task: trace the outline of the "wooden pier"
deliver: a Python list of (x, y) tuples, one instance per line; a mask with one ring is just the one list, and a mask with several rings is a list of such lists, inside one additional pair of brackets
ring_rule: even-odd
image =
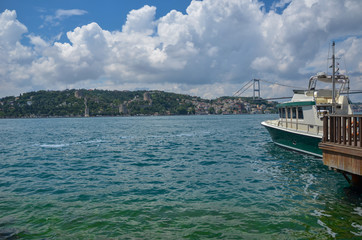
[[(318, 145), (323, 152), (323, 161), (325, 165), (334, 170), (342, 173), (351, 184), (356, 186), (362, 189), (362, 143), (361, 139), (362, 133), (362, 115), (325, 115), (323, 121), (323, 137), (322, 142)], [(351, 178), (348, 177), (349, 174)]]

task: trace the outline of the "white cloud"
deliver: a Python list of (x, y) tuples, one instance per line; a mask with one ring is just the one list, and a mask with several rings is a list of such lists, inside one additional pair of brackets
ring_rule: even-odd
[(11, 45), (16, 44), (16, 43), (27, 30), (26, 26), (21, 23), (17, 20), (17, 16), (15, 11), (5, 10), (0, 16), (0, 40), (2, 44)]
[[(361, 55), (362, 43), (361, 15), (362, 1), (356, 0), (315, 1), (307, 0), (279, 1), (275, 3), (274, 8), (286, 8), (279, 14), (272, 10), (267, 13), (261, 10), (263, 5), (257, 1), (223, 0), (205, 0), (203, 1), (192, 1), (185, 14), (174, 10), (159, 19), (155, 19), (156, 7), (147, 6), (130, 12), (121, 31), (111, 32), (101, 28), (97, 23), (91, 23), (77, 28), (66, 33), (70, 43), (63, 43), (58, 40), (47, 42), (40, 36), (28, 35), (32, 46), (25, 46), (20, 42), (27, 30), (25, 26), (17, 20), (15, 11), (6, 11), (0, 14), (0, 41), (7, 44), (1, 46), (0, 51), (2, 63), (0, 67), (0, 81), (8, 81), (0, 86), (0, 95), (19, 94), (19, 90), (74, 87), (121, 88), (142, 88), (157, 89), (188, 93), (210, 98), (223, 95), (231, 95), (245, 82), (255, 77), (302, 87), (306, 86), (309, 75), (319, 71), (325, 71), (329, 43), (333, 39), (343, 39), (336, 42), (339, 53), (346, 59), (348, 70), (352, 74), (353, 87), (361, 89), (362, 63)], [(267, 97), (289, 95), (286, 89), (268, 84), (262, 87), (262, 96)], [(59, 10), (53, 18), (62, 18), (87, 13), (80, 10)]]
[(62, 9), (58, 9), (57, 11), (56, 9), (55, 18), (58, 19), (59, 19), (67, 17), (76, 16), (80, 16), (88, 13), (87, 11), (79, 9), (72, 9), (66, 10)]
[(3, 96), (14, 94), (19, 94), (19, 90), (28, 89), (31, 82), (27, 83), (31, 78), (27, 71), (28, 70), (27, 66), (34, 60), (34, 53), (32, 49), (21, 44), (20, 40), (27, 31), (26, 26), (19, 22), (15, 11), (6, 10), (0, 14), (0, 95)]
[[(67, 10), (63, 9), (59, 9), (57, 10), (56, 10), (54, 15), (42, 15), (42, 18), (45, 20), (44, 24), (39, 27), (43, 28), (46, 25), (50, 24), (55, 26), (60, 24), (60, 21), (73, 16), (81, 16), (87, 14), (88, 12), (84, 10), (78, 9), (69, 9)], [(37, 10), (43, 13), (45, 12), (44, 9), (39, 9)]]
[(126, 33), (130, 34), (135, 33), (139, 33), (147, 35), (151, 35), (154, 31), (154, 20), (156, 12), (156, 8), (147, 5), (142, 8), (138, 10), (133, 10), (128, 14), (126, 23), (125, 24), (122, 29), (123, 32)]
[(91, 79), (99, 79), (104, 73), (104, 67), (107, 60), (109, 50), (105, 36), (107, 32), (103, 30), (95, 23), (76, 28), (73, 32), (68, 32), (67, 36), (71, 43), (63, 43), (55, 42), (54, 45), (44, 50), (42, 56), (38, 59), (34, 60), (32, 66), (31, 70), (34, 76), (34, 81), (40, 84), (48, 84), (49, 81), (57, 83), (74, 83), (80, 81)]

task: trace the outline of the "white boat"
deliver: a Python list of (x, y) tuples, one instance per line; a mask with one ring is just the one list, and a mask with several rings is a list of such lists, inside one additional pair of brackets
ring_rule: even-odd
[[(334, 114), (341, 115), (352, 114), (351, 102), (346, 94), (349, 90), (349, 80), (348, 76), (339, 73), (335, 68), (334, 43), (333, 44), (333, 54), (332, 58), (333, 62), (332, 66), (333, 72), (330, 76), (322, 71), (309, 79), (309, 85), (307, 90), (293, 90), (294, 94), (291, 100), (277, 105), (279, 113), (279, 119), (273, 120), (268, 120), (261, 123), (268, 131), (274, 143), (280, 146), (290, 149), (322, 157), (322, 150), (319, 149), (318, 145), (323, 136), (323, 116), (327, 114)], [(317, 89), (320, 83), (332, 85), (332, 89), (321, 88)]]

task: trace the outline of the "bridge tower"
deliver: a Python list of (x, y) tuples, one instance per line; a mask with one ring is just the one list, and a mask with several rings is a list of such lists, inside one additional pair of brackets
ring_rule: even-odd
[(260, 79), (253, 79), (253, 100), (255, 100), (255, 93), (257, 93), (257, 98), (260, 99)]

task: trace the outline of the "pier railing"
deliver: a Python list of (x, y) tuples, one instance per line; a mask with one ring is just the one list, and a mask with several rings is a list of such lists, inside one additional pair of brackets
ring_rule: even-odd
[[(319, 147), (323, 152), (323, 163), (330, 168), (343, 173), (347, 180), (357, 186), (362, 187), (362, 143), (361, 139), (362, 133), (362, 115), (325, 115), (323, 121), (323, 137), (322, 141), (319, 145)], [(353, 177), (351, 179), (346, 175), (349, 174)]]
[(362, 115), (325, 115), (323, 121), (323, 138), (322, 143), (331, 143), (340, 145), (345, 146), (357, 148), (362, 148), (362, 143), (361, 139), (362, 133)]

